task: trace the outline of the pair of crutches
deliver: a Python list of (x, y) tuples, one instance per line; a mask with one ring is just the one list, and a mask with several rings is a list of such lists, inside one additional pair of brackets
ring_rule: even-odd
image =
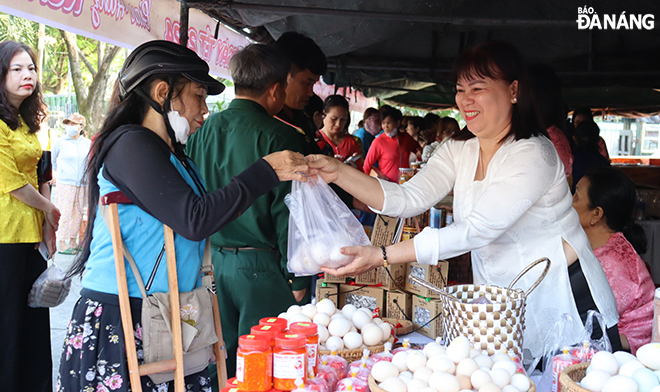
[[(129, 299), (125, 265), (118, 212), (117, 203), (107, 203), (109, 214), (109, 229), (111, 234), (118, 286), (119, 302), (128, 362), (131, 388), (133, 392), (142, 392), (141, 376), (170, 371), (174, 371), (174, 382), (175, 392), (185, 392), (181, 323), (179, 294), (173, 232), (168, 226), (164, 225), (165, 245), (171, 314), (171, 328), (174, 358), (166, 360), (138, 365), (133, 326)], [(215, 331), (219, 341), (214, 344), (213, 351), (215, 355), (219, 385), (225, 385), (227, 379), (226, 360), (226, 351), (222, 333), (218, 302), (214, 292), (212, 299)], [(210, 270), (211, 277), (213, 280), (213, 272)]]

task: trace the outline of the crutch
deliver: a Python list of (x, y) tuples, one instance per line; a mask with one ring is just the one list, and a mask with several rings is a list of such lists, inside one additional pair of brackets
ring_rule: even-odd
[(132, 318), (129, 299), (123, 250), (117, 204), (112, 202), (108, 205), (109, 213), (109, 229), (111, 233), (117, 278), (120, 309), (128, 362), (131, 387), (134, 392), (142, 392), (140, 377), (146, 375), (168, 371), (174, 371), (174, 380), (175, 392), (185, 392), (184, 375), (183, 354), (181, 332), (181, 322), (179, 308), (178, 282), (174, 249), (173, 233), (171, 229), (164, 225), (165, 243), (171, 311), (171, 323), (174, 358), (167, 360), (138, 365)]

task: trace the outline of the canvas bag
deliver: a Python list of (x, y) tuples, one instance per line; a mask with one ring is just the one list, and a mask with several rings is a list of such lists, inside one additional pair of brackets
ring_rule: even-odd
[[(210, 243), (207, 239), (201, 270), (202, 276), (202, 286), (188, 292), (179, 293), (180, 300), (181, 324), (184, 370), (185, 376), (199, 372), (208, 367), (211, 357), (212, 345), (218, 341), (213, 322), (213, 275), (204, 273), (212, 270)], [(174, 358), (171, 329), (171, 310), (169, 302), (169, 293), (154, 293), (147, 295), (143, 281), (136, 264), (129, 252), (125, 244), (123, 244), (123, 253), (129, 264), (139, 286), (143, 301), (141, 319), (144, 363), (148, 363), (166, 360)], [(174, 371), (148, 375), (157, 384), (174, 380)], [(109, 226), (107, 206), (99, 205), (105, 222)]]

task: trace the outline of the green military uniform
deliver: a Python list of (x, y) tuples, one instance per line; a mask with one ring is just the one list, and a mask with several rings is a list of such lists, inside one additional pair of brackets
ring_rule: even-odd
[[(235, 373), (236, 350), (239, 336), (250, 333), (250, 328), (258, 323), (260, 318), (278, 315), (296, 302), (291, 291), (307, 289), (307, 294), (301, 303), (310, 302), (310, 278), (297, 278), (287, 270), (286, 263), (289, 212), (283, 199), (291, 190), (291, 182), (283, 182), (271, 191), (257, 199), (252, 206), (237, 219), (210, 237), (211, 241), (223, 333), (228, 353), (227, 367), (229, 378)], [(209, 192), (229, 184), (230, 180), (263, 156), (282, 150), (303, 151), (303, 137), (295, 128), (269, 115), (261, 105), (251, 100), (234, 99), (225, 111), (213, 115), (204, 123), (203, 127), (190, 137), (185, 150), (198, 166)]]

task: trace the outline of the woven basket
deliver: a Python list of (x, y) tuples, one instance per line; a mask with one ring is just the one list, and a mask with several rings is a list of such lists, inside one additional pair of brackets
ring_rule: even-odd
[[(388, 392), (378, 386), (378, 384), (374, 378), (370, 375), (369, 374), (368, 383), (371, 392)], [(536, 392), (536, 387), (534, 382), (530, 379), (530, 387), (528, 391), (526, 392)]]
[[(337, 355), (345, 359), (349, 362), (361, 359), (363, 354), (364, 347), (353, 349), (345, 349), (337, 351)], [(384, 351), (384, 343), (389, 342), (393, 344), (395, 339), (392, 335), (390, 338), (381, 344), (372, 346), (365, 347), (369, 349), (371, 354), (379, 353)], [(331, 350), (319, 350), (319, 356), (326, 355), (331, 355)]]
[(586, 370), (590, 363), (591, 362), (583, 363), (572, 365), (564, 369), (560, 374), (559, 380), (560, 386), (560, 392), (590, 392), (589, 390), (577, 384), (586, 374)]
[[(397, 337), (408, 334), (412, 331), (414, 327), (412, 322), (408, 320), (404, 319), (388, 318), (383, 318), (383, 321), (392, 324), (393, 328), (392, 329)], [(399, 324), (402, 326), (397, 328), (395, 326)]]
[[(414, 276), (409, 277), (413, 282), (439, 293), (443, 304), (443, 338), (448, 342), (461, 335), (467, 337), (475, 348), (491, 355), (503, 349), (514, 353), (518, 358), (522, 358), (526, 298), (540, 283), (547, 274), (550, 267), (550, 260), (545, 257), (532, 263), (517, 275), (508, 288), (484, 285), (460, 285), (447, 287), (443, 290), (421, 279)], [(540, 277), (527, 291), (512, 288), (519, 279), (532, 268), (542, 262), (546, 262), (546, 266)], [(488, 304), (475, 304), (469, 303), (481, 296), (485, 297), (492, 303)]]

